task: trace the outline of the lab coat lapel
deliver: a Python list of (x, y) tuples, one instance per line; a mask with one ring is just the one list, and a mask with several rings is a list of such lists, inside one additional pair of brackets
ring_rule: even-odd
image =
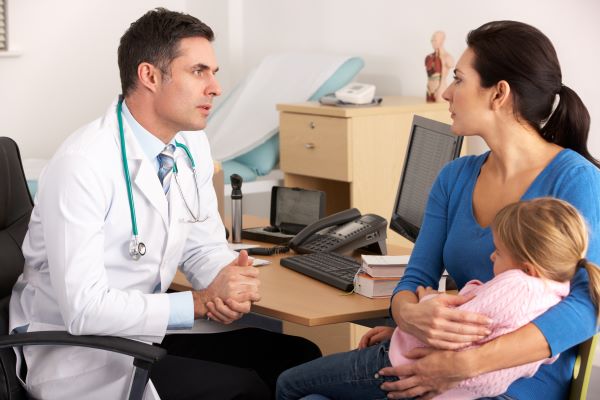
[[(131, 161), (139, 166), (134, 170), (130, 167), (131, 174), (134, 181), (134, 185), (138, 188), (142, 195), (145, 196), (152, 205), (159, 213), (166, 228), (169, 224), (168, 209), (168, 202), (155, 170), (148, 159), (142, 153), (140, 158)], [(128, 155), (128, 161), (130, 158)]]
[(196, 187), (190, 162), (185, 153), (182, 149), (176, 149), (175, 158), (178, 168), (177, 182), (174, 176), (172, 177), (169, 192), (169, 212), (171, 225), (187, 220), (192, 219), (181, 195), (180, 190), (185, 195), (185, 199), (194, 214), (197, 214), (199, 198), (197, 198)]

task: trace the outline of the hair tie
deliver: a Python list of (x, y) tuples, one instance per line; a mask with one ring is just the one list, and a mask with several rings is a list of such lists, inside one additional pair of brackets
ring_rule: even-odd
[(557, 92), (556, 91), (556, 95), (560, 95), (560, 93), (563, 93), (566, 87), (565, 85), (561, 83)]
[(577, 263), (576, 268), (585, 268), (585, 267), (588, 262), (586, 258), (581, 258)]

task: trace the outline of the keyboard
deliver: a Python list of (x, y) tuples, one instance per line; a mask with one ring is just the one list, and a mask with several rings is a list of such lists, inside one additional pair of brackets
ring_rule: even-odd
[(339, 289), (349, 292), (353, 290), (354, 284), (354, 278), (361, 265), (354, 258), (331, 252), (316, 253), (287, 257), (280, 260), (281, 265), (330, 285)]

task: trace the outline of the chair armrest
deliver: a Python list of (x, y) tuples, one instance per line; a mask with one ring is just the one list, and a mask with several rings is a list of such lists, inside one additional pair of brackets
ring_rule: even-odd
[(571, 382), (571, 386), (569, 400), (583, 400), (587, 398), (587, 393), (592, 373), (593, 365), (593, 361), (595, 353), (595, 349), (599, 339), (600, 334), (595, 335), (579, 345), (573, 372), (573, 378)]
[(168, 353), (165, 349), (134, 340), (118, 337), (106, 336), (86, 335), (76, 336), (64, 331), (39, 331), (35, 332), (20, 333), (0, 336), (0, 348), (28, 345), (66, 345), (95, 348), (119, 353), (131, 356), (137, 360), (152, 364), (164, 357)]

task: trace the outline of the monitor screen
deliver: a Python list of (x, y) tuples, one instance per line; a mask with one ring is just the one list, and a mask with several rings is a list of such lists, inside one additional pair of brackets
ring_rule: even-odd
[(272, 225), (278, 227), (282, 225), (297, 225), (301, 227), (308, 225), (324, 217), (325, 197), (325, 193), (321, 191), (275, 186), (272, 190), (271, 219)]
[(414, 116), (402, 172), (390, 225), (391, 229), (414, 242), (419, 232), (430, 190), (439, 172), (446, 163), (458, 157), (462, 144), (462, 137), (455, 136), (451, 131), (449, 125), (419, 116)]

